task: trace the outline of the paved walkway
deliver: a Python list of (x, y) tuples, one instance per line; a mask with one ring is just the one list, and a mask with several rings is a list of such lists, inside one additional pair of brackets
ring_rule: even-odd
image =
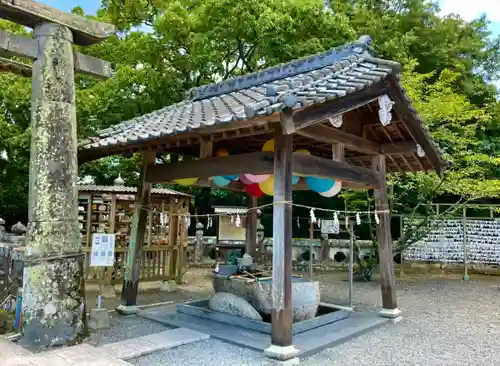
[(118, 358), (114, 357), (103, 351), (88, 345), (84, 344), (66, 348), (59, 349), (38, 354), (34, 354), (11, 342), (5, 341), (0, 341), (0, 353), (4, 359), (1, 366), (23, 366), (27, 365), (50, 366), (72, 366), (76, 365), (97, 366), (115, 366), (130, 365), (130, 364)]
[(15, 343), (0, 339), (0, 355), (5, 360), (1, 362), (1, 366), (23, 366), (27, 365), (50, 366), (72, 366), (76, 365), (95, 366), (114, 366), (131, 365), (126, 360), (175, 347), (192, 343), (208, 339), (210, 335), (184, 328), (177, 328), (145, 336), (105, 345), (97, 348), (87, 344), (81, 344), (76, 346), (58, 349), (37, 354), (33, 354)]

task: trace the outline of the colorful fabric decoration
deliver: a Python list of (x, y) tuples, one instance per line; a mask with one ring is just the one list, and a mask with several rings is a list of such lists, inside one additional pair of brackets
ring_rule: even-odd
[(309, 176), (307, 177), (306, 178), (306, 183), (309, 188), (313, 191), (317, 193), (322, 193), (326, 192), (330, 190), (334, 187), (335, 183), (335, 180), (330, 179), (326, 178), (321, 178)]
[(198, 180), (198, 178), (184, 178), (182, 179), (178, 179), (174, 180), (174, 184), (175, 183), (182, 186), (190, 186), (195, 184)]
[(230, 182), (231, 181), (222, 176), (215, 176), (213, 177), (212, 178), (212, 183), (217, 186), (220, 187), (225, 187), (229, 185)]

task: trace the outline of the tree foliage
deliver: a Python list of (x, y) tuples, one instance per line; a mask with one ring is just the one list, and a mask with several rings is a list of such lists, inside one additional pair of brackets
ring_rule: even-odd
[[(437, 176), (420, 174), (392, 177), (394, 209), (404, 210), (434, 196), (444, 200), (458, 196), (477, 197), (496, 197), (498, 192), (500, 137), (500, 106), (496, 99), (496, 90), (491, 81), (498, 76), (500, 65), (499, 40), (491, 37), (487, 30), (488, 21), (483, 17), (469, 23), (453, 15), (441, 17), (437, 5), (423, 0), (331, 0), (331, 9), (325, 10), (322, 0), (150, 0), (103, 0), (101, 9), (88, 17), (113, 22), (120, 31), (104, 42), (85, 48), (82, 52), (111, 61), (118, 67), (115, 78), (103, 81), (81, 75), (77, 76), (78, 131), (80, 139), (93, 134), (100, 129), (182, 100), (190, 88), (250, 72), (339, 45), (365, 34), (372, 35), (375, 49), (379, 56), (396, 60), (404, 65), (404, 84), (431, 133), (452, 164), (442, 184)], [(31, 80), (8, 74), (0, 74), (0, 213), (9, 222), (25, 219), (28, 185), (30, 103)], [(120, 173), (128, 184), (134, 184), (137, 177), (137, 158), (110, 157), (81, 167), (81, 176), (93, 176), (96, 183), (109, 184)], [(211, 202), (241, 204), (244, 198), (232, 193), (191, 188), (190, 192), (196, 194), (198, 210), (207, 211)], [(338, 199), (325, 200), (309, 192), (294, 193), (294, 200), (317, 206), (343, 208), (345, 203)], [(346, 191), (343, 196), (356, 207), (366, 205), (366, 196)], [(0, 28), (27, 35), (26, 28), (0, 20)], [(73, 13), (84, 14), (79, 6)]]

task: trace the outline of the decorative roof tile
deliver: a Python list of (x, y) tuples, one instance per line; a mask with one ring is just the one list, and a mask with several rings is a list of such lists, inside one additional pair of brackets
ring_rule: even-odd
[(338, 98), (365, 88), (383, 79), (389, 74), (399, 72), (399, 63), (374, 58), (368, 52), (368, 47), (371, 42), (370, 37), (364, 36), (357, 41), (328, 51), (280, 65), (255, 73), (231, 79), (221, 83), (203, 86), (192, 90), (188, 93), (191, 98), (181, 102), (102, 130), (96, 137), (83, 141), (80, 145), (80, 150), (84, 150), (117, 147), (165, 137), (206, 127), (262, 116), (271, 115), (286, 108), (299, 108)]
[(237, 121), (274, 114), (286, 108), (296, 109), (343, 97), (366, 88), (391, 76), (403, 97), (404, 108), (409, 111), (411, 116), (430, 143), (434, 156), (443, 163), (434, 167), (439, 171), (444, 162), (438, 148), (429, 136), (399, 80), (400, 65), (396, 62), (373, 57), (369, 52), (370, 36), (364, 36), (356, 41), (334, 49), (250, 74), (234, 78), (221, 83), (208, 85), (193, 89), (188, 92), (188, 99), (181, 102), (116, 125), (100, 131), (98, 136), (81, 142), (78, 150), (96, 150), (108, 148), (118, 148), (166, 137), (215, 125), (228, 124)]

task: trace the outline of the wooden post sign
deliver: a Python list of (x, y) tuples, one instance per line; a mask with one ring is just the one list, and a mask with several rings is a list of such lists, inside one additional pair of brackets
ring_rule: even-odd
[(112, 267), (114, 264), (115, 254), (115, 234), (108, 234), (94, 233), (92, 239), (92, 246), (90, 266), (93, 267)]
[(114, 32), (114, 26), (82, 17), (62, 12), (52, 7), (29, 0), (0, 0), (0, 18), (34, 29), (32, 39), (0, 31), (0, 49), (6, 57), (14, 56), (34, 61), (32, 66), (4, 58), (0, 62), (0, 70), (12, 71), (24, 76), (32, 76), (31, 135), (29, 200), (28, 216), (29, 220), (25, 251), (22, 330), (20, 342), (30, 348), (41, 349), (78, 343), (86, 335), (84, 293), (83, 255), (81, 248), (78, 220), (77, 183), (78, 172), (75, 91), (74, 72), (106, 78), (111, 76), (111, 65), (107, 62), (75, 52), (72, 44), (84, 46), (102, 41)]

